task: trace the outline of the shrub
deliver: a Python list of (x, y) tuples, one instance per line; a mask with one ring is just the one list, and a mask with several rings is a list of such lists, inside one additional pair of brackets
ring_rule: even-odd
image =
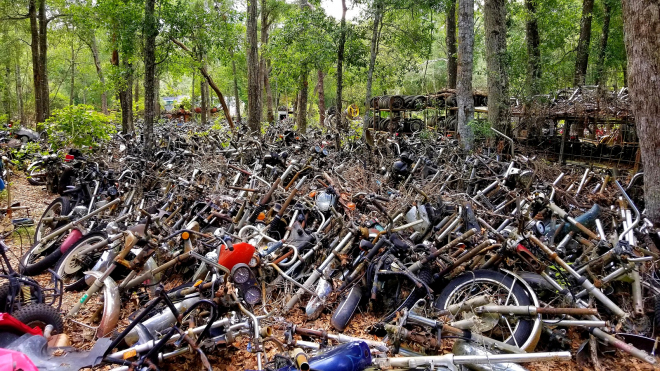
[(112, 118), (94, 110), (94, 107), (89, 105), (78, 105), (76, 106), (67, 106), (61, 109), (54, 111), (52, 115), (46, 122), (46, 130), (48, 134), (49, 142), (56, 148), (71, 146), (82, 148), (86, 148), (99, 146), (102, 142), (110, 139), (117, 131), (115, 127), (111, 122)]

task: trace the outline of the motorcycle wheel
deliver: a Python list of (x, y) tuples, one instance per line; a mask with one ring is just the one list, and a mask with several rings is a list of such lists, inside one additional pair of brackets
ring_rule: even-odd
[[(532, 305), (532, 301), (523, 284), (518, 281), (514, 282), (514, 278), (497, 271), (485, 270), (477, 270), (462, 274), (449, 282), (439, 295), (435, 303), (435, 308), (439, 310), (445, 309), (451, 305), (462, 303), (476, 296), (487, 295), (491, 299), (493, 304), (523, 306)], [(532, 318), (517, 317), (500, 314), (487, 314), (482, 316), (479, 322), (482, 328), (471, 330), (473, 331), (506, 343), (518, 346), (524, 350), (529, 342), (533, 342), (532, 335), (534, 323)], [(477, 316), (472, 312), (467, 311), (457, 315), (456, 320), (468, 319)]]
[(28, 167), (26, 171), (28, 175), (27, 181), (32, 185), (46, 185), (46, 178), (47, 170), (44, 166), (43, 162), (38, 161), (33, 163)]
[(362, 287), (359, 285), (355, 285), (350, 291), (344, 300), (343, 299), (333, 313), (331, 320), (331, 324), (338, 332), (343, 332), (352, 318), (357, 309), (362, 297)]
[(51, 203), (43, 213), (36, 227), (34, 237), (34, 243), (37, 243), (41, 238), (54, 231), (58, 228), (66, 224), (66, 221), (53, 221), (47, 222), (42, 219), (49, 217), (54, 217), (67, 216), (72, 210), (69, 198), (67, 197), (59, 197), (54, 200)]
[(84, 272), (90, 270), (99, 259), (102, 254), (103, 249), (95, 251), (86, 256), (81, 256), (77, 253), (83, 250), (94, 244), (105, 240), (108, 236), (103, 232), (92, 232), (83, 237), (71, 246), (68, 251), (61, 256), (55, 266), (55, 272), (61, 277), (65, 291), (78, 291), (87, 287)]
[[(398, 305), (396, 309), (381, 319), (381, 322), (389, 322), (395, 318), (398, 312), (404, 309), (411, 309), (419, 299), (423, 298), (426, 294), (426, 290), (424, 287), (420, 288), (415, 287), (407, 297), (402, 303)], [(418, 278), (425, 283), (428, 284), (432, 282), (433, 276), (431, 271), (427, 269), (423, 269), (419, 271)]]

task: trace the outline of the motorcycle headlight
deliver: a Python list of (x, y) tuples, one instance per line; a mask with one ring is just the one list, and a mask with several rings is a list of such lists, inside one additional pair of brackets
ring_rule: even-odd
[(324, 212), (327, 211), (334, 205), (336, 198), (334, 195), (325, 192), (321, 192), (317, 194), (316, 201), (316, 205), (320, 211)]

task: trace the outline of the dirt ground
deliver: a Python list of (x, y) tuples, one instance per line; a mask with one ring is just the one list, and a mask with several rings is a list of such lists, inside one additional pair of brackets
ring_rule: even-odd
[[(600, 367), (595, 367), (590, 361), (585, 365), (579, 365), (575, 359), (575, 354), (580, 344), (586, 339), (576, 332), (569, 332), (570, 346), (574, 359), (569, 362), (550, 362), (527, 364), (528, 369), (534, 371), (554, 371), (617, 370), (639, 371), (654, 370), (652, 366), (619, 351), (613, 352), (600, 356)], [(13, 174), (10, 182), (11, 202), (20, 202), (21, 206), (28, 206), (29, 210), (15, 211), (12, 218), (31, 217), (37, 222), (48, 204), (58, 196), (48, 193), (39, 186), (31, 186), (23, 173)], [(247, 351), (248, 341), (240, 341), (225, 349), (221, 349), (208, 355), (214, 370), (225, 371), (237, 371), (256, 368), (256, 356)], [(303, 311), (298, 308), (284, 318), (274, 314), (272, 323), (275, 336), (282, 339), (284, 323), (290, 322), (308, 328), (332, 331), (329, 313), (325, 313), (318, 319), (306, 322)], [(10, 258), (14, 264), (30, 245), (33, 228), (20, 228), (6, 241), (10, 247)], [(376, 319), (367, 313), (358, 313), (344, 333), (351, 336), (380, 340), (365, 331)], [(75, 347), (90, 349), (94, 343), (90, 331), (82, 329), (77, 324), (65, 323), (65, 331)], [(195, 356), (191, 355), (169, 360), (163, 369), (170, 370), (201, 370), (201, 365)], [(123, 304), (119, 328), (128, 325), (128, 316), (139, 307), (136, 301)], [(62, 310), (64, 314), (79, 299), (80, 293), (72, 293), (64, 292)], [(269, 358), (278, 351), (271, 343), (267, 343), (266, 348)], [(47, 273), (36, 278), (41, 284), (48, 284), (50, 278)], [(5, 216), (0, 226), (5, 230), (11, 227), (10, 219)], [(4, 208), (7, 204), (7, 194), (3, 193), (4, 197), (0, 195), (0, 205)], [(540, 344), (535, 351), (551, 351)], [(450, 352), (452, 343), (448, 343), (443, 352)], [(112, 367), (96, 367), (95, 370), (108, 370)]]

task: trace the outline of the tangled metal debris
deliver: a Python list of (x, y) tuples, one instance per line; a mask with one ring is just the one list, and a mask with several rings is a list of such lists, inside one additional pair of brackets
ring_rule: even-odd
[[(315, 131), (303, 136), (282, 123), (271, 125), (259, 139), (242, 132), (209, 131), (196, 125), (160, 127), (157, 152), (149, 156), (141, 151), (140, 139), (118, 135), (105, 149), (88, 156), (72, 151), (62, 161), (50, 155), (31, 168), (33, 182), (60, 193), (37, 222), (34, 241), (17, 265), (22, 276), (38, 276), (50, 268), (75, 301), (61, 306), (68, 331), (86, 331), (97, 343), (94, 358), (80, 354), (26, 353), (36, 368), (75, 357), (75, 365), (113, 364), (116, 370), (156, 370), (185, 353), (196, 355), (202, 368), (212, 370), (214, 353), (231, 352), (235, 344), (254, 354), (256, 369), (359, 371), (369, 367), (496, 370), (523, 369), (518, 363), (572, 360), (599, 363), (597, 347), (608, 346), (655, 365), (656, 308), (660, 308), (660, 282), (657, 277), (659, 235), (641, 209), (640, 176), (604, 169), (549, 165), (545, 160), (517, 152), (512, 155), (487, 148), (466, 154), (450, 138), (436, 134), (376, 135), (372, 149), (359, 139), (345, 137), (339, 149), (337, 139)], [(368, 327), (357, 334), (348, 332), (358, 312)], [(299, 318), (327, 321), (324, 329), (306, 328)], [(585, 341), (577, 355), (569, 351), (574, 338)], [(420, 97), (396, 99), (401, 106), (418, 104)], [(394, 105), (383, 97), (373, 104)]]

